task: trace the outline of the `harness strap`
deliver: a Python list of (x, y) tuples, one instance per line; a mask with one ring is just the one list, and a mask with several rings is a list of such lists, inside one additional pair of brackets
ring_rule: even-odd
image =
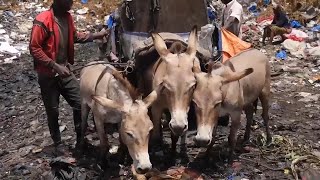
[(106, 66), (106, 68), (102, 71), (97, 80), (95, 87), (95, 91), (94, 91), (96, 95), (96, 93), (97, 87), (102, 78), (106, 73), (107, 71), (110, 67)]
[(129, 6), (129, 2), (125, 0), (125, 5), (126, 13), (126, 17), (133, 23), (135, 23), (135, 18)]

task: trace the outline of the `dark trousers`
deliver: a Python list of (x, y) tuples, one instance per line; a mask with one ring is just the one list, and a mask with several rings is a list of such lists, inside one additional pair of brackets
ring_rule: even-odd
[(49, 76), (38, 74), (38, 81), (40, 86), (42, 99), (43, 100), (47, 116), (48, 124), (51, 137), (56, 145), (61, 144), (61, 138), (60, 134), (58, 121), (59, 113), (59, 98), (61, 94), (73, 109), (73, 114), (75, 129), (77, 136), (77, 143), (80, 139), (81, 127), (81, 115), (80, 92), (80, 88), (79, 83), (76, 78), (73, 74), (71, 76), (63, 78), (59, 77), (47, 77)]

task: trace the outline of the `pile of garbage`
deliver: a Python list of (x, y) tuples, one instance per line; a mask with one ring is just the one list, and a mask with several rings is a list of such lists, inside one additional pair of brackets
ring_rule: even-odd
[(311, 4), (302, 3), (298, 4), (294, 12), (292, 14), (292, 6), (286, 4), (282, 6), (288, 17), (292, 30), (290, 34), (284, 34), (285, 39), (283, 41), (281, 36), (276, 36), (273, 40), (272, 45), (263, 46), (262, 39), (264, 28), (272, 23), (274, 17), (273, 8), (275, 5), (268, 1), (244, 1), (243, 5), (245, 12), (245, 23), (242, 27), (243, 35), (244, 40), (253, 44), (253, 46), (259, 49), (270, 57), (273, 64), (273, 68), (277, 69), (275, 73), (280, 71), (283, 72), (293, 73), (301, 77), (302, 76), (308, 82), (319, 88), (320, 60), (320, 10), (318, 6), (312, 6), (312, 2)]

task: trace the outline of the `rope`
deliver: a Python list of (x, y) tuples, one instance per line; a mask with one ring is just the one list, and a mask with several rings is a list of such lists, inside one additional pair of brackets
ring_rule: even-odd
[(71, 72), (74, 72), (79, 70), (85, 67), (87, 67), (100, 64), (107, 64), (115, 66), (120, 66), (127, 67), (124, 69), (126, 69), (130, 66), (131, 68), (131, 66), (127, 64), (129, 63), (120, 63), (106, 62), (98, 62), (96, 63), (88, 64), (78, 68), (73, 69)]

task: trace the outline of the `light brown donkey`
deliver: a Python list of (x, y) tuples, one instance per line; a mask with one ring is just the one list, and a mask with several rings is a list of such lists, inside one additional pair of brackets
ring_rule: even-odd
[(160, 36), (159, 34), (152, 34), (154, 46), (160, 57), (144, 74), (144, 78), (147, 82), (148, 86), (156, 87), (163, 82), (164, 89), (155, 102), (151, 107), (152, 116), (152, 120), (154, 124), (153, 137), (153, 142), (158, 140), (162, 141), (161, 132), (161, 116), (164, 110), (168, 109), (171, 115), (171, 119), (169, 123), (169, 128), (171, 129), (172, 145), (172, 149), (175, 153), (177, 143), (179, 136), (185, 135), (188, 128), (188, 118), (187, 116), (191, 99), (196, 82), (193, 70), (196, 69), (200, 69), (199, 61), (196, 57), (197, 45), (197, 29), (195, 26), (190, 34), (186, 51), (182, 53), (172, 53), (168, 50), (164, 40)]
[(149, 170), (152, 166), (150, 161), (148, 152), (149, 136), (150, 132), (153, 128), (153, 124), (148, 115), (148, 107), (156, 100), (159, 89), (152, 91), (145, 99), (141, 100), (137, 99), (137, 94), (135, 90), (127, 80), (122, 78), (122, 76), (111, 66), (107, 66), (100, 64), (85, 67), (81, 72), (80, 86), (82, 109), (82, 148), (84, 143), (84, 135), (85, 127), (89, 111), (92, 110), (96, 127), (100, 140), (101, 154), (100, 154), (103, 159), (108, 151), (109, 147), (104, 128), (105, 123), (120, 123), (120, 141), (127, 146), (130, 155), (133, 160), (133, 164), (137, 173), (143, 173)]
[(250, 127), (252, 123), (254, 110), (253, 103), (259, 98), (263, 108), (262, 116), (264, 120), (266, 128), (268, 143), (271, 139), (271, 137), (268, 124), (269, 118), (268, 114), (270, 90), (270, 67), (268, 59), (264, 54), (257, 50), (251, 49), (240, 54), (232, 58), (225, 64), (217, 63), (211, 66), (211, 70), (207, 73), (196, 73), (197, 85), (193, 95), (197, 119), (197, 134), (195, 138), (195, 141), (198, 145), (210, 148), (214, 144), (213, 138), (217, 125), (219, 116), (227, 115), (231, 115), (231, 127), (228, 140), (230, 148), (229, 159), (230, 161), (236, 144), (238, 130), (240, 126), (241, 113), (243, 109), (246, 113), (247, 121), (246, 130), (244, 138), (245, 141), (249, 139), (250, 135)]

